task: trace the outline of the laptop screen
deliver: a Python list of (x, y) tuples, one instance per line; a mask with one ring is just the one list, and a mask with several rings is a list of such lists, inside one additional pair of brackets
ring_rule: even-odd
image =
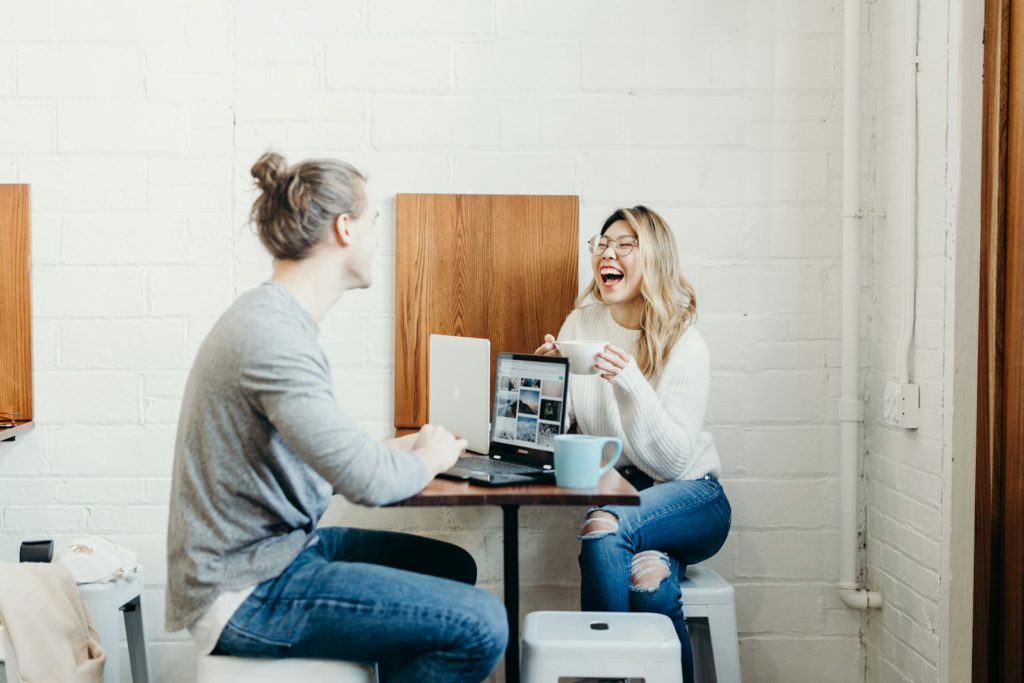
[(567, 365), (563, 359), (542, 359), (521, 354), (499, 354), (497, 361), (495, 399), (492, 433), (492, 445), (501, 444), (514, 447), (553, 452), (554, 437), (562, 432), (565, 407)]

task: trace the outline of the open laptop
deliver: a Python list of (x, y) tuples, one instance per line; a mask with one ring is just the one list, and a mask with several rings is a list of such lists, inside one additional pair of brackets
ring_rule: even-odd
[[(432, 335), (430, 341), (429, 379), (430, 421), (462, 435), (469, 443), (467, 452), (454, 467), (438, 476), (489, 486), (552, 482), (554, 437), (563, 432), (568, 386), (568, 360), (562, 357), (509, 353), (498, 353), (493, 392), (488, 387), (489, 354), (481, 361), (481, 350), (488, 341)], [(481, 425), (486, 423), (479, 418), (479, 404), (471, 404), (482, 391), (490, 394), (490, 422), (487, 441), (479, 440)]]

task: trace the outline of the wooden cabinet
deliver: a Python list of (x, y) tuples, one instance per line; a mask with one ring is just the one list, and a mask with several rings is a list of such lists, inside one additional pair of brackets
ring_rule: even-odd
[(29, 271), (29, 186), (24, 184), (0, 184), (0, 425), (13, 418), (18, 427), (0, 429), (0, 440), (7, 440), (31, 425), (33, 414), (30, 286)]
[(579, 254), (578, 233), (579, 198), (574, 196), (398, 194), (396, 200), (396, 290), (395, 385), (395, 426), (400, 429), (418, 428), (425, 423), (430, 410), (427, 404), (428, 340), (431, 333), (486, 338), (491, 341), (492, 375), (498, 351), (531, 352), (543, 342), (544, 333), (557, 334), (577, 295)]

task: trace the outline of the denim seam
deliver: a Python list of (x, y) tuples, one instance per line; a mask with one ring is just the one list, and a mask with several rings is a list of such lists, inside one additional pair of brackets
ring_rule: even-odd
[(285, 641), (268, 638), (254, 633), (233, 623), (229, 620), (224, 629), (230, 628), (239, 636), (250, 639), (262, 644), (291, 649), (293, 647), (293, 643)]
[(705, 506), (719, 498), (719, 494), (715, 494), (701, 499), (696, 502), (692, 501), (661, 507), (651, 511), (639, 520), (641, 524), (647, 523), (660, 520), (666, 517), (672, 516), (682, 510), (693, 509)]
[[(724, 493), (719, 489), (696, 500), (688, 499), (687, 501), (661, 507), (648, 511), (646, 515), (637, 519), (637, 526), (659, 521), (667, 517), (673, 516), (682, 510), (687, 510), (701, 508), (713, 503), (718, 499), (724, 499)], [(614, 515), (619, 519), (621, 531), (622, 516), (607, 507), (602, 507), (590, 509), (589, 513), (595, 510), (602, 510)], [(714, 511), (717, 517), (721, 517), (715, 509)], [(714, 509), (721, 506), (713, 505)], [(597, 536), (595, 540), (604, 536)], [(584, 539), (578, 536), (582, 540)]]
[(713, 512), (718, 519), (720, 524), (731, 527), (732, 515), (731, 506), (714, 506)]
[[(402, 616), (420, 619), (425, 618), (432, 618), (440, 622), (447, 622), (462, 626), (469, 626), (478, 631), (482, 630), (483, 625), (475, 620), (448, 610), (440, 609), (432, 606), (422, 609), (400, 604), (394, 604), (387, 607), (384, 611), (390, 616)], [(284, 597), (275, 599), (279, 603), (324, 604), (334, 607), (353, 608), (369, 612), (381, 611), (379, 605), (375, 603), (354, 602), (349, 600), (339, 600), (321, 597), (315, 598), (290, 598)]]

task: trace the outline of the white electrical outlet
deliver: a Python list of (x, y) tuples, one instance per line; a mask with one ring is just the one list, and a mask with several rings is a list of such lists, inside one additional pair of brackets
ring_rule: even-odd
[(918, 385), (912, 384), (900, 384), (896, 382), (890, 382), (886, 385), (883, 402), (883, 415), (886, 422), (893, 426), (908, 429), (916, 429), (919, 425), (919, 416), (920, 390)]

